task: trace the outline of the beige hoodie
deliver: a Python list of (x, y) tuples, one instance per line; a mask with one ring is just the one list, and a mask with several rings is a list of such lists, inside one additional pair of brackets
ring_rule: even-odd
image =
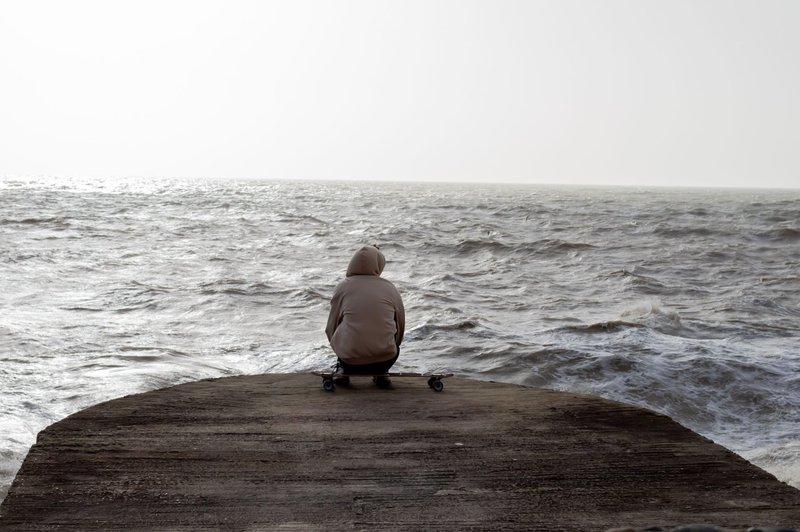
[(404, 336), (405, 314), (401, 296), (393, 284), (380, 276), (385, 265), (385, 257), (375, 246), (364, 246), (354, 254), (348, 266), (346, 278), (337, 285), (332, 296), (331, 307), (326, 329), (326, 333), (334, 351), (341, 360), (349, 364), (366, 364), (387, 361), (395, 356)]

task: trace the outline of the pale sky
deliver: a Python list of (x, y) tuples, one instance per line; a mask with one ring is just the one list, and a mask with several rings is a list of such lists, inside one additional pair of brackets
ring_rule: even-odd
[(538, 183), (800, 187), (800, 0), (717, 0), (389, 1), (169, 1), (0, 0), (0, 176), (50, 175), (76, 177), (211, 177), (519, 182)]

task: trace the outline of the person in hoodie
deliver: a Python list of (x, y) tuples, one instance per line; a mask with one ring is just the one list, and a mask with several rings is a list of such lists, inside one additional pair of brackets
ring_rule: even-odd
[[(331, 307), (326, 329), (326, 335), (338, 359), (339, 367), (344, 374), (375, 374), (386, 373), (397, 360), (405, 329), (405, 312), (401, 296), (395, 286), (389, 281), (381, 277), (385, 264), (385, 258), (376, 245), (368, 245), (358, 250), (350, 260), (345, 277), (335, 288), (331, 301)], [(381, 387), (390, 387), (391, 383), (387, 377), (376, 377), (375, 382)], [(348, 377), (340, 377), (336, 383), (349, 384)]]

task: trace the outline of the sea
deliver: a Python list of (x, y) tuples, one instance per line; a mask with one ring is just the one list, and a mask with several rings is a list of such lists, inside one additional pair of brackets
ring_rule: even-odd
[(0, 178), (0, 501), (40, 430), (70, 414), (103, 401), (195, 380), (246, 374), (311, 371), (330, 367), (335, 360), (324, 333), (330, 297), (355, 249), (376, 242), (388, 259), (383, 275), (400, 289), (407, 311), (407, 332), (397, 369), (416, 371), (448, 369), (461, 377), (590, 394), (656, 410), (720, 444), (790, 484), (800, 488), (800, 190), (614, 188), (465, 184), (195, 179)]

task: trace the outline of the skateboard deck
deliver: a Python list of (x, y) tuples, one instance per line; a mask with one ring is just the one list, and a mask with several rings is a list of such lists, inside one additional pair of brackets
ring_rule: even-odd
[(336, 373), (329, 371), (321, 372), (313, 372), (314, 375), (320, 376), (323, 380), (323, 389), (326, 391), (335, 391), (335, 385), (334, 378), (343, 377), (372, 377), (374, 380), (376, 377), (401, 378), (413, 377), (418, 378), (428, 378), (428, 386), (435, 391), (440, 393), (445, 388), (442, 379), (453, 376), (453, 373), (441, 373), (443, 372), (431, 373), (403, 372), (373, 373), (363, 374)]

